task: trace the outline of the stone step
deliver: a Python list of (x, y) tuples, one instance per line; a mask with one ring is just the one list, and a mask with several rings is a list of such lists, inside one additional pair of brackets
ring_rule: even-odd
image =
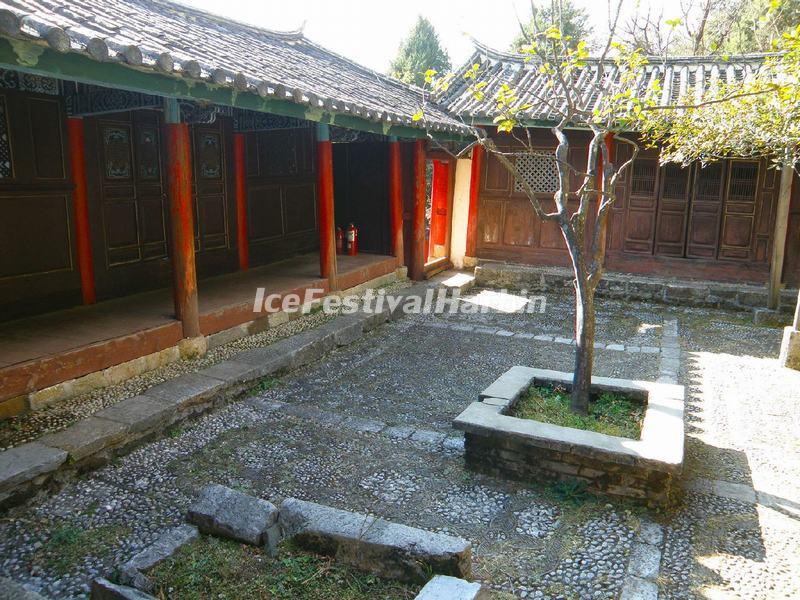
[(432, 578), (423, 588), (414, 600), (488, 600), (490, 596), (489, 592), (480, 584), (449, 576), (437, 575)]

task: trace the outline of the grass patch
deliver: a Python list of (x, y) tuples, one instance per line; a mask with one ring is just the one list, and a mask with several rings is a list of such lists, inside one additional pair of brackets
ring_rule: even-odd
[(590, 402), (587, 415), (579, 415), (570, 410), (570, 394), (563, 386), (532, 386), (528, 393), (517, 401), (509, 414), (519, 418), (530, 419), (572, 428), (593, 431), (614, 436), (639, 439), (644, 412), (644, 404), (615, 393), (604, 392)]
[(109, 555), (115, 544), (130, 533), (130, 528), (120, 525), (111, 525), (88, 529), (81, 527), (65, 525), (54, 529), (49, 540), (34, 554), (32, 562), (60, 576), (68, 574), (77, 566), (82, 565), (87, 556), (102, 558)]
[(155, 567), (149, 574), (156, 587), (156, 597), (164, 600), (174, 598), (185, 599), (276, 600), (366, 600), (371, 599), (412, 600), (419, 591), (419, 587), (383, 579), (335, 564), (332, 559), (299, 550), (289, 543), (281, 544), (277, 558), (270, 557), (262, 549), (208, 536), (203, 536), (184, 546), (173, 556)]

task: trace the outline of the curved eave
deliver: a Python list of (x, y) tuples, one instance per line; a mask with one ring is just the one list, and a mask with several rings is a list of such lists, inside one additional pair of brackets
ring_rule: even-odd
[(73, 81), (186, 100), (193, 100), (292, 117), (368, 132), (405, 138), (433, 138), (444, 141), (461, 141), (467, 132), (444, 130), (444, 126), (434, 123), (427, 129), (407, 124), (409, 120), (402, 117), (383, 119), (370, 118), (319, 106), (299, 103), (259, 94), (257, 90), (239, 90), (235, 85), (217, 84), (209, 80), (198, 80), (176, 74), (169, 74), (145, 67), (137, 67), (119, 62), (99, 61), (79, 52), (59, 52), (42, 43), (10, 37), (0, 37), (0, 67)]

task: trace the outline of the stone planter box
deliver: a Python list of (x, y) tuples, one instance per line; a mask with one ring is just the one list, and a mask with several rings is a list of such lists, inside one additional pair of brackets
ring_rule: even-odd
[(515, 402), (533, 385), (559, 385), (569, 388), (573, 379), (570, 373), (514, 366), (481, 393), (479, 402), (473, 403), (454, 420), (454, 427), (465, 432), (465, 456), (467, 467), (473, 470), (523, 481), (544, 481), (572, 480), (586, 482), (588, 491), (640, 500), (650, 505), (666, 505), (673, 480), (681, 473), (684, 453), (684, 389), (679, 385), (598, 377), (592, 378), (592, 391), (622, 393), (647, 405), (640, 439), (635, 440), (508, 416)]

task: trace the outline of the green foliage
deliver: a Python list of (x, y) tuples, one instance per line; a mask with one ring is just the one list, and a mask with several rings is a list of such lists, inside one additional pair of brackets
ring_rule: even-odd
[(430, 22), (425, 17), (420, 16), (408, 36), (402, 43), (398, 51), (396, 58), (392, 61), (389, 72), (390, 75), (404, 82), (421, 86), (430, 81), (434, 74), (448, 71), (451, 67), (450, 59), (447, 53), (441, 46), (438, 35)]
[(206, 598), (238, 600), (257, 599), (282, 600), (366, 600), (376, 598), (391, 600), (412, 599), (418, 590), (412, 586), (382, 579), (335, 564), (332, 559), (299, 550), (288, 543), (281, 544), (278, 557), (270, 557), (262, 549), (208, 536), (203, 536), (178, 550), (175, 555), (156, 566), (149, 574), (155, 585), (157, 598), (201, 599)]
[(678, 101), (682, 110), (648, 110), (637, 116), (636, 128), (643, 132), (645, 141), (651, 145), (662, 145), (661, 160), (688, 164), (694, 161), (711, 162), (730, 156), (768, 158), (776, 165), (792, 165), (800, 161), (800, 24), (783, 34), (773, 47), (778, 53), (765, 61), (764, 67), (743, 82), (718, 83), (699, 98), (692, 88)]
[(563, 2), (553, 2), (549, 0), (538, 0), (532, 4), (532, 14), (527, 24), (523, 26), (526, 35), (521, 32), (516, 35), (511, 44), (510, 48), (511, 52), (519, 52), (535, 36), (536, 32), (543, 31), (554, 28), (560, 32), (568, 40), (570, 46), (576, 46), (579, 42), (588, 40), (590, 33), (590, 26), (588, 22), (588, 15), (584, 9), (578, 6), (571, 0), (563, 0)]
[(58, 575), (66, 575), (81, 564), (87, 556), (102, 558), (109, 555), (115, 544), (130, 533), (130, 528), (120, 525), (112, 525), (97, 527), (91, 529), (70, 525), (64, 525), (54, 529), (49, 540), (33, 555), (32, 562), (40, 565)]
[(594, 496), (587, 490), (587, 482), (579, 480), (565, 480), (554, 483), (552, 487), (553, 494), (561, 501), (575, 506), (579, 506), (590, 500), (594, 500)]
[(570, 395), (563, 386), (533, 386), (528, 393), (514, 405), (511, 415), (516, 417), (535, 420), (578, 429), (593, 431), (615, 436), (639, 439), (644, 410), (643, 404), (614, 393), (603, 393), (588, 405), (588, 415), (579, 415), (570, 410)]
[(775, 42), (779, 40), (784, 32), (800, 23), (800, 0), (738, 0), (732, 10), (722, 10), (713, 15), (709, 24), (711, 29), (722, 30), (726, 35), (720, 35), (719, 49), (725, 52), (734, 53), (769, 52)]

